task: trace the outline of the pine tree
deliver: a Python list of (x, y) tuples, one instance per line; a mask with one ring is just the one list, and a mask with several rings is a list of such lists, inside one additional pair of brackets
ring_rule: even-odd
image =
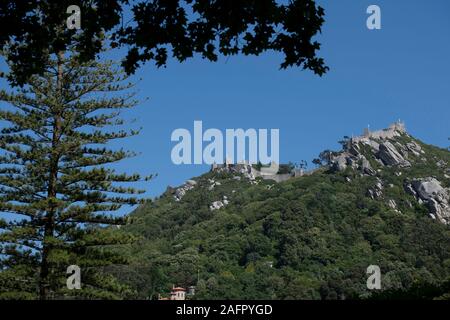
[[(112, 149), (108, 145), (111, 141), (137, 135), (139, 130), (118, 130), (126, 123), (120, 116), (120, 111), (135, 106), (134, 94), (129, 92), (133, 84), (127, 82), (126, 76), (114, 67), (114, 63), (93, 61), (81, 63), (73, 56), (65, 55), (61, 52), (47, 63), (45, 74), (32, 76), (23, 88), (0, 91), (2, 129), (0, 135), (0, 298), (29, 299), (43, 299), (75, 297), (109, 299), (119, 299), (126, 289), (103, 271), (107, 265), (126, 263), (125, 259), (112, 249), (117, 245), (130, 243), (131, 237), (115, 227), (127, 223), (127, 218), (113, 213), (124, 205), (134, 205), (143, 201), (139, 195), (144, 192), (128, 186), (130, 182), (142, 180), (139, 175), (119, 173), (107, 166), (136, 154), (128, 151)], [(67, 267), (75, 264), (81, 268), (81, 289), (69, 290), (66, 285)]]

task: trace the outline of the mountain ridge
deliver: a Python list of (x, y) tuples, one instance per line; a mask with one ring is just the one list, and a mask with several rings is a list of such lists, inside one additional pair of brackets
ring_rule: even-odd
[[(170, 188), (160, 197), (131, 213), (132, 223), (123, 229), (141, 237), (138, 243), (126, 249), (137, 278), (128, 275), (125, 280), (136, 289), (137, 296), (142, 298), (167, 293), (172, 284), (197, 287), (195, 299), (329, 299), (370, 298), (374, 293), (366, 288), (366, 268), (370, 265), (379, 265), (382, 271), (382, 292), (397, 290), (407, 291), (413, 286), (422, 284), (441, 285), (450, 277), (450, 241), (448, 200), (450, 181), (448, 164), (450, 160), (450, 151), (426, 144), (408, 134), (405, 129), (398, 124), (383, 131), (389, 135), (373, 133), (361, 138), (344, 138), (342, 151), (323, 151), (319, 160), (321, 164), (313, 173), (277, 182), (252, 176), (251, 166), (244, 164), (221, 167), (189, 180), (179, 188)], [(124, 279), (124, 273), (116, 270), (118, 277)]]

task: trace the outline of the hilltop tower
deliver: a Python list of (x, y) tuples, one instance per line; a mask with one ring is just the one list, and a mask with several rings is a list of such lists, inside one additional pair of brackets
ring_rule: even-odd
[(405, 123), (399, 119), (399, 120), (394, 123), (390, 125), (389, 129), (405, 133), (406, 131)]
[(368, 137), (366, 138), (370, 137), (370, 125), (368, 125), (365, 129), (364, 127), (363, 136), (364, 137)]

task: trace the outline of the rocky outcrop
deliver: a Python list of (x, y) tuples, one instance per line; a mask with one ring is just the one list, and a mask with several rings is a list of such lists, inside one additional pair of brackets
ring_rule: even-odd
[(208, 186), (208, 190), (211, 191), (217, 186), (219, 186), (222, 184), (218, 181), (213, 180), (215, 179), (208, 179), (208, 181), (210, 185)]
[(407, 142), (406, 147), (407, 149), (416, 156), (420, 156), (420, 155), (425, 153), (422, 149), (420, 145), (414, 141), (412, 141), (408, 143)]
[(368, 175), (372, 176), (376, 174), (375, 170), (371, 167), (370, 163), (364, 156), (362, 159), (361, 169), (363, 173)]
[(220, 172), (235, 174), (239, 174), (246, 178), (250, 181), (251, 185), (256, 183), (256, 177), (259, 176), (259, 172), (249, 164), (244, 163), (242, 164), (217, 164), (213, 165), (211, 170), (215, 172), (222, 173)]
[(224, 205), (222, 201), (214, 201), (210, 206), (210, 210), (212, 211), (222, 209), (220, 208), (224, 207)]
[(387, 203), (389, 207), (395, 211), (396, 212), (401, 213), (398, 209), (396, 201), (392, 199), (390, 199)]
[(412, 139), (411, 141), (404, 144), (401, 143), (397, 141), (395, 145), (402, 157), (406, 159), (410, 159), (412, 157), (410, 156), (421, 157), (425, 153), (421, 146), (416, 142)]
[(440, 160), (436, 162), (436, 166), (438, 166), (440, 168), (446, 168), (448, 167), (448, 163), (445, 161), (441, 159), (442, 160)]
[(347, 153), (342, 153), (332, 158), (331, 163), (331, 169), (334, 171), (343, 171), (347, 168), (349, 163), (348, 160), (351, 159), (352, 156)]
[(379, 199), (383, 196), (383, 191), (384, 187), (382, 181), (378, 178), (377, 177), (377, 181), (374, 187), (369, 189), (368, 188), (367, 194), (372, 200)]
[(175, 201), (179, 201), (184, 197), (187, 192), (188, 191), (194, 188), (194, 186), (198, 183), (194, 180), (187, 180), (185, 184), (178, 188), (173, 191)]
[(211, 211), (218, 210), (229, 204), (229, 202), (227, 196), (223, 196), (223, 199), (220, 201), (214, 201), (209, 207)]
[(437, 179), (430, 177), (426, 178), (418, 179), (411, 181), (413, 182), (405, 184), (405, 190), (412, 195), (421, 203), (425, 203), (428, 207), (430, 216), (434, 219), (446, 224), (450, 224), (450, 190), (443, 187)]
[[(372, 168), (368, 159), (372, 159), (376, 161), (383, 166), (396, 166), (402, 168), (411, 167), (411, 155), (423, 158), (424, 152), (419, 144), (412, 139), (405, 143), (400, 142), (397, 138), (407, 134), (404, 125), (400, 122), (396, 122), (388, 128), (372, 132), (366, 130), (362, 136), (348, 138), (342, 151), (338, 153), (333, 153), (329, 162), (330, 168), (334, 171), (342, 171), (349, 167), (361, 170), (364, 175), (374, 175), (377, 173)], [(368, 152), (371, 152), (370, 158)]]
[(411, 166), (411, 163), (407, 160), (402, 157), (402, 156), (391, 142), (387, 141), (379, 145), (379, 150), (377, 154), (378, 158), (380, 158), (385, 165), (390, 166), (394, 166), (407, 167)]
[(365, 156), (360, 153), (356, 147), (353, 147), (351, 150), (343, 152), (333, 157), (331, 161), (331, 170), (336, 172), (339, 171), (344, 171), (348, 167), (359, 170), (364, 174), (369, 175), (374, 175), (376, 174), (375, 170), (371, 167), (370, 163)]
[(374, 152), (378, 152), (380, 144), (377, 142), (368, 138), (361, 141), (360, 142), (365, 145), (369, 146)]

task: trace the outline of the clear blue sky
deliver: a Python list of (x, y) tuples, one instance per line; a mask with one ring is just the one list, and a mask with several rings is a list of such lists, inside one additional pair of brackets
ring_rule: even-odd
[[(331, 69), (322, 79), (308, 71), (298, 69), (278, 70), (282, 57), (270, 52), (259, 57), (223, 57), (215, 64), (196, 58), (181, 64), (171, 61), (166, 69), (157, 69), (151, 64), (144, 65), (135, 76), (142, 79), (137, 86), (141, 98), (150, 97), (129, 114), (138, 118), (138, 124), (144, 127), (141, 135), (123, 142), (126, 148), (142, 152), (140, 156), (128, 160), (117, 166), (118, 170), (135, 171), (142, 173), (158, 173), (158, 177), (144, 185), (150, 196), (160, 195), (168, 185), (177, 186), (189, 178), (203, 173), (210, 168), (205, 165), (173, 165), (169, 154), (174, 144), (170, 139), (171, 133), (176, 128), (192, 129), (194, 120), (202, 120), (205, 128), (280, 128), (280, 162), (311, 160), (323, 149), (338, 149), (337, 141), (345, 135), (358, 134), (369, 124), (371, 128), (383, 128), (399, 118), (405, 121), (409, 132), (425, 142), (444, 147), (449, 144), (450, 128), (450, 2), (446, 0), (424, 1), (403, 0), (389, 1), (344, 0), (340, 1), (319, 1), (326, 13), (322, 35), (317, 38), (323, 44), (320, 54)], [(366, 27), (366, 8), (371, 4), (380, 5), (382, 14), (382, 29), (370, 31)]]
[[(170, 142), (171, 132), (178, 127), (192, 130), (194, 120), (202, 120), (204, 128), (280, 128), (280, 158), (282, 162), (306, 160), (310, 161), (326, 148), (339, 148), (337, 141), (345, 135), (358, 134), (369, 124), (371, 128), (383, 128), (399, 118), (405, 121), (410, 133), (428, 143), (444, 147), (449, 144), (450, 124), (450, 1), (366, 1), (347, 0), (343, 1), (319, 1), (326, 11), (326, 20), (320, 40), (323, 46), (320, 52), (330, 67), (330, 72), (321, 78), (308, 71), (298, 69), (278, 70), (281, 56), (271, 53), (256, 57), (238, 57), (222, 58), (215, 64), (197, 58), (182, 64), (171, 61), (166, 69), (157, 69), (148, 63), (136, 74), (143, 79), (138, 85), (141, 97), (147, 96), (151, 98), (133, 111), (144, 128), (140, 137), (128, 141), (127, 146), (142, 152), (141, 156), (128, 160), (119, 168), (158, 173), (158, 177), (146, 186), (150, 195), (158, 195), (169, 185), (176, 186), (189, 178), (207, 171), (209, 166), (195, 165), (173, 165), (170, 158), (171, 149), (175, 143)], [(381, 6), (382, 30), (368, 30), (366, 26), (366, 9), (371, 3)]]

